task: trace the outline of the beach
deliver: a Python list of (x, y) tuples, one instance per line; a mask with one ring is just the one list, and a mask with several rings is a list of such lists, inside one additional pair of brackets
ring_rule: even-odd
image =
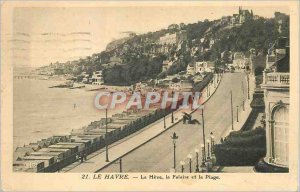
[[(19, 146), (22, 146), (31, 142), (35, 142), (41, 139), (60, 134), (69, 134), (72, 129), (77, 129), (87, 125), (91, 122), (105, 117), (105, 111), (100, 111), (94, 107), (94, 98), (97, 92), (95, 91), (86, 91), (82, 89), (52, 88), (48, 87), (63, 83), (61, 81), (24, 79), (14, 79), (13, 108), (14, 113), (13, 116), (13, 128), (14, 140), (13, 138), (14, 149)], [(108, 111), (108, 116), (110, 116), (118, 111)]]

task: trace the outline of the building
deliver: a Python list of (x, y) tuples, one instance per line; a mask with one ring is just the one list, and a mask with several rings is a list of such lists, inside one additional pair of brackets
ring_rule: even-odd
[(232, 62), (232, 58), (233, 56), (231, 51), (224, 51), (221, 53), (221, 57), (222, 61), (223, 61), (227, 63), (231, 63)]
[(176, 39), (176, 33), (171, 34), (169, 33), (165, 34), (165, 35), (160, 37), (159, 42), (159, 44), (175, 44), (177, 42)]
[[(289, 94), (290, 84), (289, 77), (289, 64), (290, 66), (289, 57), (289, 46), (285, 46), (285, 56), (275, 61), (273, 65), (268, 67), (264, 70), (263, 77), (263, 83), (261, 86), (264, 90), (265, 111), (266, 123), (266, 147), (267, 151), (266, 156), (264, 159), (264, 163), (268, 166), (268, 169), (272, 170), (276, 170), (280, 172), (284, 172), (288, 171), (289, 165), (289, 139), (289, 102), (290, 97)], [(280, 38), (277, 43), (281, 41)]]
[(165, 60), (164, 59), (162, 67), (162, 71), (166, 71), (173, 65), (173, 61)]
[(172, 24), (168, 26), (169, 31), (170, 30), (179, 29), (181, 27), (177, 24)]
[(198, 73), (202, 74), (207, 71), (207, 62), (203, 61), (205, 62), (196, 62), (195, 65), (195, 72)]
[(103, 78), (102, 71), (95, 71), (95, 73), (94, 71), (91, 79), (92, 81), (93, 86), (94, 85), (100, 85), (104, 83)]
[(252, 11), (247, 10), (243, 10), (242, 7), (239, 7), (239, 13), (237, 14), (233, 14), (233, 16), (231, 18), (231, 24), (232, 26), (239, 25), (240, 25), (249, 20), (252, 20), (253, 18), (253, 11), (251, 10)]
[(195, 73), (195, 64), (194, 63), (190, 63), (190, 65), (189, 63), (186, 70), (186, 74), (189, 75), (195, 75), (196, 71)]
[(85, 73), (87, 72), (82, 72), (81, 76), (82, 75), (83, 76), (82, 83), (86, 83), (85, 84), (89, 83), (89, 76), (90, 78), (89, 74)]
[(165, 44), (169, 44), (171, 45), (176, 44), (180, 42), (186, 41), (187, 39), (187, 34), (186, 30), (181, 30), (181, 31), (174, 33), (168, 33), (163, 36), (161, 36), (159, 40), (159, 44), (163, 45)]
[(233, 66), (236, 68), (240, 69), (244, 69), (245, 67), (245, 57), (243, 53), (241, 52), (235, 52), (233, 58), (234, 56), (233, 62)]

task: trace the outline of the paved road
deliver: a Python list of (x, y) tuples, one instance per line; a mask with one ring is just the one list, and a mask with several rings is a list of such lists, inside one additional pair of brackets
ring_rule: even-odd
[[(199, 148), (203, 140), (202, 135), (202, 124), (198, 125), (190, 125), (179, 123), (159, 136), (122, 158), (122, 168), (123, 172), (169, 172), (173, 164), (173, 144), (171, 138), (170, 138), (174, 131), (179, 137), (176, 146), (176, 167), (177, 171), (180, 171), (179, 161), (183, 160), (187, 163), (187, 155), (191, 152), (193, 156), (192, 168), (195, 172), (195, 155), (194, 148)], [(245, 75), (244, 73), (225, 73), (219, 87), (213, 96), (204, 106), (204, 114), (206, 137), (207, 138), (210, 132), (214, 133), (216, 142), (219, 142), (221, 136), (231, 124), (230, 95), (230, 89), (233, 93), (234, 119), (236, 122), (237, 105), (242, 106), (243, 94), (246, 99), (247, 89), (247, 85)], [(119, 164), (113, 164), (100, 171), (102, 172), (119, 172)], [(197, 111), (193, 114), (193, 118), (195, 118), (202, 122), (201, 117), (201, 112)], [(189, 171), (188, 165), (186, 163), (185, 168), (185, 172)], [(244, 86), (244, 95), (242, 90), (242, 88)], [(242, 110), (241, 106), (238, 110)]]

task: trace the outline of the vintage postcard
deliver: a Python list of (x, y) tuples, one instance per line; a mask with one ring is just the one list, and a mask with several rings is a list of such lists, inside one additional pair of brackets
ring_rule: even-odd
[(1, 1), (1, 190), (6, 191), (298, 191), (299, 131), (299, 1), (293, 1), (164, 1)]

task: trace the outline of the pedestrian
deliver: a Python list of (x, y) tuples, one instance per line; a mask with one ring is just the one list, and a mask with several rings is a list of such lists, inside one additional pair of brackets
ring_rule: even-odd
[(86, 162), (87, 158), (87, 155), (84, 151), (84, 159)]

